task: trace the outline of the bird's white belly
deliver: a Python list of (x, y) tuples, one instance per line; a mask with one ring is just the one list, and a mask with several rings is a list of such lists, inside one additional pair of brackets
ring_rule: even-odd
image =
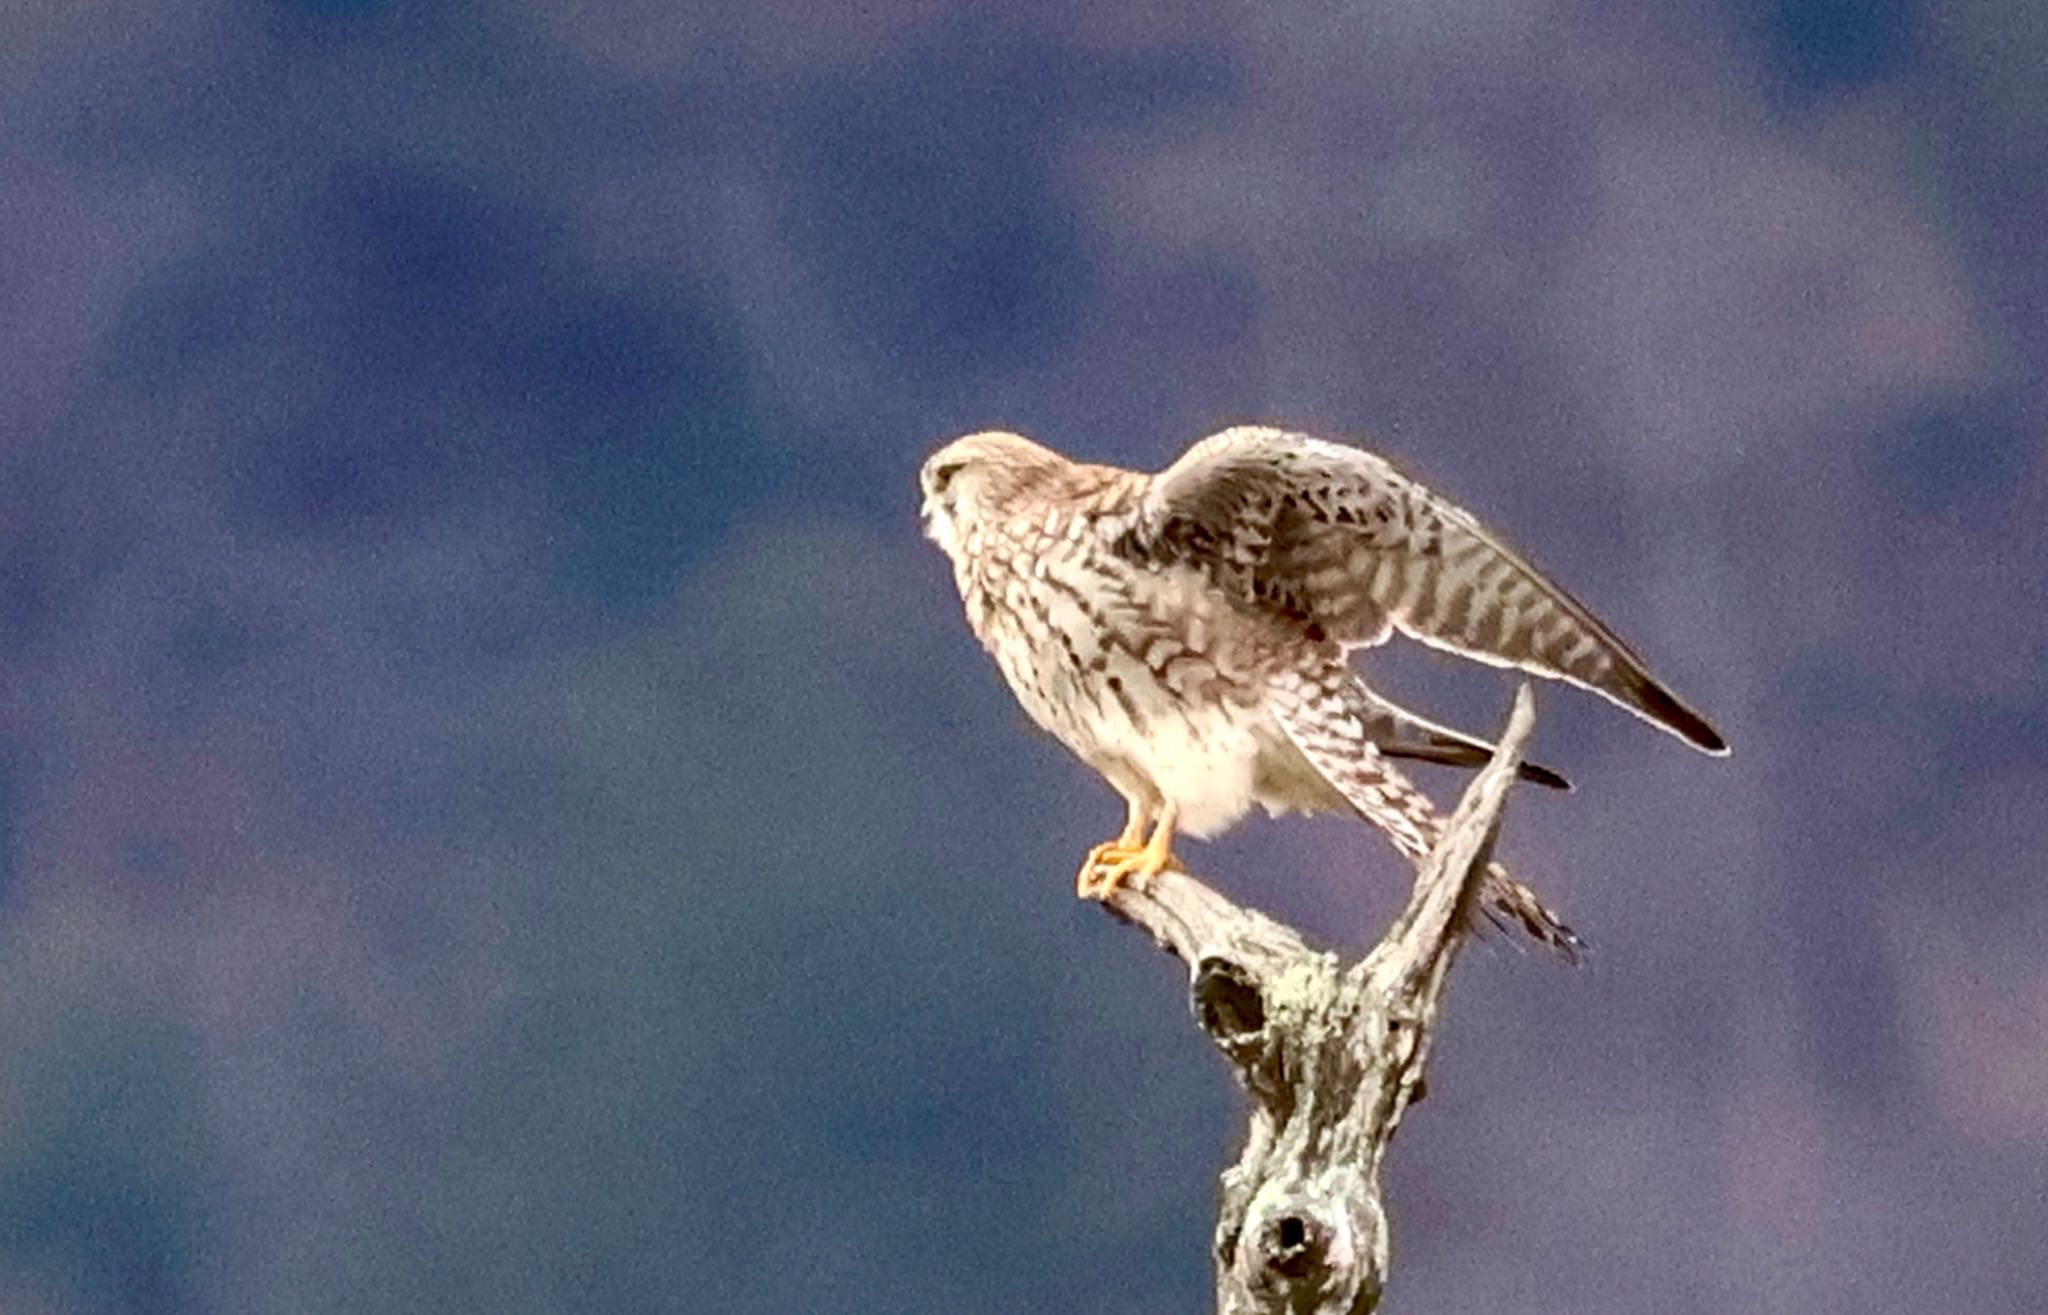
[[(1095, 582), (1055, 557), (1034, 563), (1045, 588), (1035, 601), (1017, 575), (990, 583), (1003, 590), (1004, 607), (981, 611), (979, 632), (1028, 715), (1127, 795), (1156, 810), (1165, 802), (1175, 805), (1178, 830), (1202, 839), (1223, 832), (1257, 802), (1272, 812), (1342, 807), (1342, 800), (1290, 742), (1248, 681), (1257, 677), (1230, 659), (1212, 620), (1204, 636), (1199, 595), (1182, 596), (1183, 629), (1176, 630), (1132, 600), (1094, 588)], [(1126, 622), (1119, 638), (1084, 606), (1084, 599), (1101, 613)]]
[(1176, 808), (1178, 830), (1205, 839), (1225, 831), (1257, 803), (1269, 812), (1318, 811), (1343, 806), (1343, 801), (1289, 741), (1275, 719), (1257, 702), (1204, 696), (1173, 683), (1173, 677), (1199, 675), (1170, 667), (1166, 680), (1127, 653), (1112, 653), (1101, 672), (1079, 671), (1047, 655), (1028, 673), (1005, 670), (1016, 693), (1033, 719), (1124, 792), (1156, 806), (1170, 801)]
[(1204, 839), (1222, 832), (1244, 815), (1256, 798), (1260, 759), (1280, 730), (1262, 709), (1229, 703), (1179, 700), (1153, 680), (1125, 676), (1124, 691), (1139, 717), (1132, 718), (1121, 701), (1111, 699), (1106, 714), (1093, 724), (1095, 753), (1077, 747), (1083, 757), (1116, 780), (1118, 773), (1110, 764), (1135, 773), (1153, 796), (1176, 807), (1179, 830)]

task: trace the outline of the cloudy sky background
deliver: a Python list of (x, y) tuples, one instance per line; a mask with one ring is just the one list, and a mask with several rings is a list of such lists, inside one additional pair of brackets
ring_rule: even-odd
[[(1393, 1153), (1394, 1309), (1580, 1312), (2038, 1311), (2048, 1286), (2048, 475), (2047, 10), (1998, 0), (1555, 0), (1000, 5), (935, 1), (19, 0), (0, 8), (0, 1301), (9, 1314), (258, 1311), (1182, 1312), (1206, 1308), (1212, 1184), (1238, 1119), (1228, 1074), (1187, 1021), (1176, 966), (1070, 894), (1073, 863), (1121, 820), (1113, 795), (1024, 721), (965, 631), (940, 558), (916, 537), (915, 466), (946, 435), (1001, 423), (1089, 457), (1155, 468), (1223, 422), (1270, 418), (1371, 441), (1479, 511), (1631, 638), (1736, 744), (1713, 762), (1582, 695), (1546, 694), (1537, 747), (1580, 791), (1517, 796), (1503, 852), (1596, 946), (1582, 971), (1491, 945), (1460, 966), (1431, 1088)], [(1405, 867), (1361, 827), (1290, 821), (1189, 851), (1230, 890), (1355, 950), (1376, 939)], [(1401, 653), (1375, 665), (1392, 690), (1478, 729), (1498, 724), (1509, 690), (1497, 674)]]

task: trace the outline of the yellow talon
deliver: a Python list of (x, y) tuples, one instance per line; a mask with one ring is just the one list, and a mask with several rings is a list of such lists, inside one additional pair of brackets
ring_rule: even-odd
[(1127, 820), (1122, 832), (1114, 839), (1094, 846), (1083, 860), (1076, 877), (1076, 896), (1082, 898), (1094, 898), (1097, 884), (1096, 870), (1104, 866), (1114, 867), (1125, 863), (1140, 852), (1140, 843), (1145, 834), (1149, 813), (1136, 797), (1126, 796)]
[(1135, 827), (1128, 828), (1125, 835), (1095, 847), (1084, 862), (1077, 879), (1076, 894), (1082, 898), (1107, 901), (1128, 879), (1139, 892), (1144, 890), (1152, 878), (1168, 868), (1178, 866), (1172, 851), (1175, 811), (1169, 803), (1162, 811), (1157, 824), (1142, 848), (1133, 848)]
[(1113, 839), (1094, 846), (1083, 860), (1076, 877), (1076, 896), (1082, 898), (1096, 898), (1097, 872), (1098, 868), (1117, 868), (1133, 860), (1143, 851)]

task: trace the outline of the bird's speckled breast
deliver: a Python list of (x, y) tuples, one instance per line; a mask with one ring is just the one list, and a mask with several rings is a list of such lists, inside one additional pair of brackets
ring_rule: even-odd
[[(1183, 830), (1200, 837), (1221, 832), (1257, 801), (1275, 809), (1309, 806), (1292, 787), (1300, 757), (1261, 703), (1262, 666), (1273, 657), (1254, 620), (1238, 613), (1195, 571), (1138, 567), (1112, 549), (1130, 519), (1112, 510), (1058, 508), (998, 519), (967, 532), (955, 568), (970, 623), (1031, 718), (1120, 788), (1152, 803), (1174, 802)], [(1327, 790), (1310, 791), (1320, 803)]]

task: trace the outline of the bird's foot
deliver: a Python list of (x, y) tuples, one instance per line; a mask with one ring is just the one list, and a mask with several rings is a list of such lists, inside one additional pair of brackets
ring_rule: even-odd
[(1101, 878), (1099, 874), (1129, 861), (1142, 853), (1142, 848), (1121, 839), (1103, 842), (1091, 848), (1077, 871), (1075, 891), (1078, 898), (1096, 898), (1096, 887)]
[(1159, 873), (1178, 864), (1165, 837), (1155, 835), (1153, 841), (1138, 849), (1117, 841), (1106, 842), (1092, 849), (1077, 875), (1076, 894), (1081, 898), (1106, 902), (1127, 880), (1141, 893)]

